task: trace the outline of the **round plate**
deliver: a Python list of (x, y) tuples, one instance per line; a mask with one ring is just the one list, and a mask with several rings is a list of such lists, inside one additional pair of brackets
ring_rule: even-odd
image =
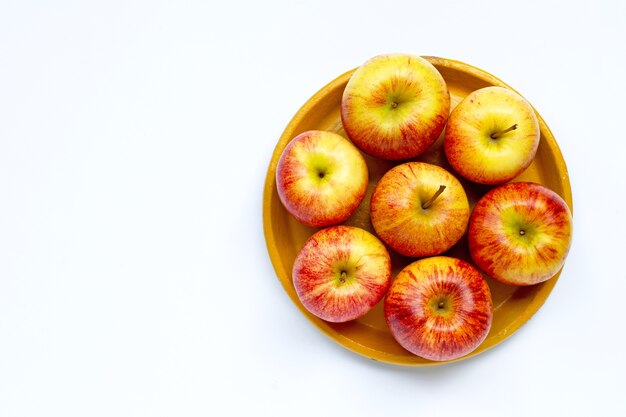
[[(347, 137), (342, 127), (340, 115), (341, 96), (353, 70), (342, 75), (324, 87), (306, 102), (293, 118), (283, 133), (276, 147), (267, 173), (264, 192), (263, 213), (264, 230), (268, 251), (277, 275), (286, 292), (303, 314), (326, 335), (348, 349), (373, 359), (396, 364), (414, 366), (441, 364), (446, 362), (432, 362), (416, 356), (403, 349), (393, 338), (384, 320), (382, 301), (364, 317), (347, 323), (338, 324), (326, 322), (312, 315), (301, 305), (293, 286), (291, 276), (293, 263), (298, 252), (308, 237), (316, 231), (297, 222), (282, 206), (276, 190), (275, 173), (278, 160), (287, 143), (299, 133), (312, 129), (333, 131)], [(508, 286), (486, 277), (492, 293), (494, 308), (493, 322), (489, 335), (477, 349), (462, 359), (481, 353), (501, 342), (511, 335), (535, 313), (545, 301), (557, 281), (559, 274), (547, 281), (534, 286), (524, 287)], [(560, 194), (572, 209), (572, 196), (566, 165), (555, 139), (543, 119), (537, 114), (541, 132), (541, 139), (535, 159), (529, 168), (513, 181), (531, 181), (540, 183)], [(446, 81), (450, 92), (452, 109), (467, 95), (474, 90), (492, 85), (511, 88), (499, 79), (480, 69), (457, 61), (434, 57), (424, 57), (438, 69)], [(373, 233), (369, 215), (370, 196), (377, 182), (386, 171), (401, 162), (385, 161), (364, 154), (370, 174), (368, 192), (356, 212), (345, 224), (361, 227)], [(443, 134), (427, 152), (416, 159), (442, 166), (455, 174), (446, 159), (442, 148)], [(492, 187), (478, 185), (459, 178), (467, 193), (471, 206)], [(466, 236), (446, 254), (470, 261)], [(403, 268), (416, 259), (404, 257), (390, 250), (394, 276)]]

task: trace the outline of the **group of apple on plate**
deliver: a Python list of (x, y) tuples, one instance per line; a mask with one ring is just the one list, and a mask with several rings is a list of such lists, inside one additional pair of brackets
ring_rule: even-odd
[[(537, 284), (553, 277), (562, 267), (570, 247), (573, 220), (569, 207), (559, 195), (543, 185), (529, 182), (509, 182), (525, 170), (534, 159), (540, 140), (539, 124), (532, 106), (518, 94), (503, 87), (487, 87), (471, 92), (450, 113), (450, 95), (444, 78), (432, 64), (417, 55), (389, 54), (371, 58), (354, 72), (344, 90), (341, 105), (341, 122), (349, 140), (334, 132), (314, 130), (301, 133), (288, 143), (279, 160), (276, 172), (277, 193), (286, 210), (305, 226), (321, 228), (308, 239), (296, 257), (292, 272), (294, 288), (304, 307), (314, 315), (329, 322), (346, 322), (363, 316), (384, 298), (384, 316), (392, 335), (408, 352), (433, 361), (453, 360), (474, 351), (487, 336), (493, 317), (493, 301), (483, 273), (505, 284), (521, 286)], [(472, 182), (494, 186), (470, 209), (467, 196), (460, 181), (443, 167), (423, 162), (404, 162), (387, 171), (374, 188), (370, 203), (370, 220), (377, 236), (359, 227), (340, 225), (354, 213), (366, 194), (369, 168), (359, 150), (380, 159), (400, 161), (412, 159), (426, 151), (445, 129), (444, 148), (447, 160), (457, 174)], [(441, 255), (458, 242), (466, 233), (472, 262)], [(389, 248), (407, 257), (421, 258), (405, 267), (393, 280)]]

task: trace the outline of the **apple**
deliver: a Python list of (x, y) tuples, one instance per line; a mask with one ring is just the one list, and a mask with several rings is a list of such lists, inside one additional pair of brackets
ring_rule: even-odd
[(521, 174), (531, 163), (536, 153), (540, 139), (540, 131), (538, 121), (532, 106), (518, 94), (506, 88), (494, 86), (477, 90), (469, 94), (454, 108), (449, 118), (445, 133), (444, 146), (445, 153), (450, 164), (460, 175), (473, 182), (484, 184), (501, 184), (509, 181)]
[(429, 360), (438, 361), (453, 360), (468, 354), (475, 350), (486, 337), (490, 329), (493, 315), (493, 305), (489, 288), (481, 273), (469, 263), (455, 258), (440, 256), (416, 261), (404, 268), (397, 276), (390, 288), (384, 302), (384, 315), (389, 328), (393, 336), (402, 347), (414, 354)]
[(572, 215), (568, 206), (558, 194), (543, 185), (527, 182), (516, 182), (497, 187), (486, 194), (477, 202), (471, 216), (468, 235), (470, 255), (477, 266), (490, 276), (504, 283), (521, 286), (536, 284), (547, 280), (556, 274), (563, 266), (571, 244), (572, 232)]
[(435, 67), (422, 57), (404, 54), (388, 54), (374, 57), (359, 67), (350, 78), (343, 93), (341, 105), (341, 117), (344, 130), (355, 145), (370, 155), (384, 159), (393, 160), (409, 159), (422, 153), (434, 143), (442, 131), (448, 117), (450, 108), (450, 98), (445, 80)]
[(413, 257), (421, 257), (437, 255), (449, 249), (460, 240), (466, 230), (470, 214), (468, 199), (460, 181), (449, 172), (438, 166), (421, 162), (409, 162), (397, 166), (385, 173), (376, 186), (370, 200), (370, 211), (371, 221), (377, 235), (394, 250), (403, 255)]
[(301, 133), (289, 142), (281, 155), (277, 165), (276, 178), (278, 196), (288, 212), (300, 222), (311, 227), (324, 227), (341, 223), (350, 217), (364, 197), (368, 183), (368, 168), (362, 155), (355, 146), (339, 134), (327, 131), (312, 130)]
[(299, 299), (307, 310), (319, 318), (331, 322), (344, 322), (356, 319), (364, 315), (383, 298), (390, 285), (391, 277), (391, 261), (388, 251), (380, 240), (370, 233), (358, 227), (346, 226), (333, 226), (316, 232), (306, 242), (296, 257), (292, 274), (294, 286)]

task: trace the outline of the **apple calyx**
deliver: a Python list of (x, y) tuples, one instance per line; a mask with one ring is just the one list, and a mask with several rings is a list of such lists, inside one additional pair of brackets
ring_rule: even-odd
[(352, 273), (355, 271), (349, 267), (344, 265), (340, 267), (340, 268), (336, 270), (334, 278), (334, 282), (336, 287), (341, 287), (353, 283), (354, 281)]
[(509, 132), (517, 129), (518, 125), (516, 122), (515, 124), (514, 124), (508, 128), (491, 134), (490, 136), (492, 139), (496, 139)]
[(422, 204), (422, 209), (428, 209), (434, 202), (443, 192), (446, 188), (446, 186), (444, 185), (440, 185), (439, 188), (429, 200)]
[(318, 166), (316, 166), (313, 168), (314, 172), (320, 180), (324, 179), (328, 171), (326, 167)]
[(440, 295), (431, 300), (429, 304), (432, 309), (434, 313), (441, 315), (447, 315), (449, 312), (449, 301), (448, 297), (444, 295)]

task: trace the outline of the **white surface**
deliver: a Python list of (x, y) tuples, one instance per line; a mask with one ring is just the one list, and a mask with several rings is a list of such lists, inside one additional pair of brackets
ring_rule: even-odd
[[(626, 171), (623, 120), (626, 3), (615, 0), (592, 2), (470, 2), (273, 1), (259, 2), (2, 2), (0, 6), (0, 416), (34, 416), (379, 415), (626, 415), (624, 388), (624, 256)], [(293, 114), (319, 87), (370, 57), (387, 51), (451, 57), (483, 68), (512, 85), (534, 104), (554, 132), (569, 166), (575, 202), (575, 238), (565, 270), (548, 302), (528, 324), (502, 345), (474, 359), (447, 366), (409, 369), (373, 362), (338, 347), (307, 322), (283, 292), (266, 254), (261, 215), (263, 179), (276, 141)]]

